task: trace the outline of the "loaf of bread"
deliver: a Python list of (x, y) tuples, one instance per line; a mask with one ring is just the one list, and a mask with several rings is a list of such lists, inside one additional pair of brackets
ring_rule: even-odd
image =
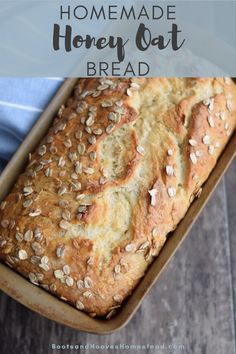
[(214, 167), (218, 158), (236, 128), (236, 86), (230, 78), (136, 78), (132, 79), (110, 78), (79, 79), (73, 95), (59, 111), (50, 130), (36, 151), (31, 154), (25, 172), (21, 174), (13, 189), (0, 206), (0, 258), (35, 284), (40, 286), (92, 316), (104, 316), (111, 318), (127, 296), (131, 293), (163, 246), (169, 233), (175, 229), (194, 199), (200, 195), (202, 185)]

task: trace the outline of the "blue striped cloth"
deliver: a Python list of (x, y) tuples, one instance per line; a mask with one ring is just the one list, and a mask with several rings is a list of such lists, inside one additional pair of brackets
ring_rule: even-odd
[(1, 171), (21, 143), (24, 138), (50, 100), (64, 80), (60, 78), (0, 78), (0, 171)]

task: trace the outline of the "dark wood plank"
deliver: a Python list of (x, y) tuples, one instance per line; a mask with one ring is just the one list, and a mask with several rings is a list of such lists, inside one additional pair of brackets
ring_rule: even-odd
[(233, 298), (234, 302), (234, 308), (233, 308), (235, 324), (236, 329), (236, 226), (235, 228), (236, 220), (236, 159), (231, 166), (227, 174), (226, 173), (225, 184), (227, 202), (228, 218), (229, 229), (230, 247), (230, 261), (232, 277)]
[[(233, 229), (233, 223), (236, 215), (231, 212), (227, 213), (227, 202), (236, 211), (235, 198), (226, 198), (225, 180), (220, 185), (187, 239), (179, 250), (166, 270), (145, 300), (136, 315), (126, 328), (115, 334), (104, 336), (98, 336), (79, 332), (54, 323), (34, 313), (2, 294), (0, 298), (0, 326), (1, 350), (4, 354), (19, 352), (23, 354), (34, 353), (52, 353), (50, 347), (51, 343), (90, 344), (136, 344), (183, 345), (185, 349), (175, 353), (214, 354), (235, 354), (235, 347), (232, 294), (232, 284), (230, 254), (230, 246), (235, 247), (229, 239), (229, 230)], [(227, 175), (226, 181), (230, 188), (232, 197), (236, 192), (236, 187), (232, 182), (235, 175), (235, 163)], [(231, 262), (236, 261), (231, 248)], [(121, 353), (121, 350), (110, 350), (109, 353)], [(143, 354), (155, 351), (143, 350)], [(161, 349), (160, 353), (170, 353)], [(92, 353), (93, 351), (88, 350), (83, 353)]]

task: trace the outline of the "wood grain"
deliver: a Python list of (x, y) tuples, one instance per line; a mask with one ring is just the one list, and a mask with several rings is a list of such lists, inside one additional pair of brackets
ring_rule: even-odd
[(236, 160), (232, 165), (229, 172), (225, 178), (225, 192), (227, 205), (228, 217), (228, 228), (229, 238), (230, 258), (229, 260), (231, 268), (231, 277), (233, 293), (233, 302), (234, 322), (236, 328), (236, 233), (235, 229), (236, 219)]
[[(181, 346), (173, 352), (177, 353), (212, 354), (235, 354), (235, 319), (234, 315), (236, 287), (236, 243), (235, 232), (236, 210), (236, 161), (234, 161), (226, 176), (219, 186), (185, 242), (175, 256), (168, 267), (147, 297), (131, 322), (121, 331), (111, 335), (99, 336), (79, 332), (59, 325), (36, 314), (17, 303), (4, 294), (0, 293), (0, 325), (1, 353), (6, 354), (16, 353), (27, 354), (33, 353), (38, 354), (56, 353), (69, 351), (52, 351), (51, 344), (97, 344), (101, 345), (112, 344), (150, 344), (167, 346), (172, 344)], [(116, 349), (102, 352), (113, 353), (170, 353), (170, 350), (156, 350), (124, 351)], [(95, 350), (84, 350), (83, 353), (95, 353)]]

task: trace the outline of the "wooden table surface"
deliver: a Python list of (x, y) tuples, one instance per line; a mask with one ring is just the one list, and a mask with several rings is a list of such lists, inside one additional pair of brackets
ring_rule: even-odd
[(153, 288), (132, 320), (123, 330), (112, 335), (100, 336), (83, 333), (65, 327), (48, 320), (34, 313), (13, 300), (4, 294), (0, 292), (0, 335), (1, 345), (0, 353), (7, 354), (15, 353), (26, 354), (37, 354), (79, 352), (78, 350), (52, 350), (52, 344), (90, 345), (89, 349), (81, 350), (82, 353), (93, 353), (100, 352), (90, 346), (94, 345), (156, 345), (156, 350), (146, 349), (141, 350), (103, 349), (100, 353), (169, 353), (206, 354), (235, 354), (236, 265), (236, 233), (235, 229), (236, 215), (236, 161), (234, 161), (218, 188), (182, 246), (170, 263), (158, 282)]

